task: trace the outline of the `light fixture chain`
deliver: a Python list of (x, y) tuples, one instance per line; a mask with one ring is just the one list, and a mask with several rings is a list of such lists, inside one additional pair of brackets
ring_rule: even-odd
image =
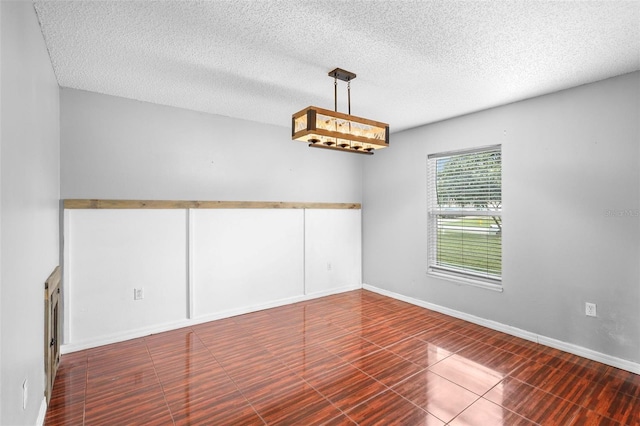
[(334, 77), (334, 111), (337, 112), (337, 77)]
[(350, 98), (350, 81), (349, 79), (347, 83), (348, 99), (348, 114), (351, 115)]

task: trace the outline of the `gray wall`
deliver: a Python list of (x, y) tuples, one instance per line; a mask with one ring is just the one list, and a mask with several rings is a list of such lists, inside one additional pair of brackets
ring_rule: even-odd
[[(292, 141), (289, 128), (213, 115), (72, 89), (61, 89), (61, 198), (164, 199), (337, 202), (360, 202), (362, 191), (362, 156), (308, 148), (306, 144)], [(290, 117), (282, 117), (283, 124), (290, 123)]]
[[(1, 200), (1, 253), (0, 258), (1, 318), (0, 351), (1, 368), (0, 425), (31, 425), (36, 423), (44, 395), (44, 306), (43, 302), (44, 282), (58, 262), (59, 138), (59, 90), (31, 2), (4, 2), (0, 3), (1, 17), (1, 138), (0, 142)], [(23, 411), (22, 386), (27, 379), (27, 406)]]
[[(633, 362), (640, 362), (640, 183), (639, 123), (640, 72), (630, 74), (415, 129), (393, 135), (390, 149), (366, 162), (364, 168), (363, 221), (363, 282), (383, 289)], [(503, 146), (503, 293), (456, 284), (427, 275), (426, 159), (427, 154), (499, 143)], [(584, 315), (585, 301), (598, 303), (598, 318), (589, 318)]]

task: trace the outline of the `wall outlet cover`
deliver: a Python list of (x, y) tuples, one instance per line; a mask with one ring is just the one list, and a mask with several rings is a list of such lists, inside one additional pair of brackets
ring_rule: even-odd
[(143, 289), (141, 288), (137, 288), (135, 289), (134, 290), (134, 300), (142, 300), (144, 297)]

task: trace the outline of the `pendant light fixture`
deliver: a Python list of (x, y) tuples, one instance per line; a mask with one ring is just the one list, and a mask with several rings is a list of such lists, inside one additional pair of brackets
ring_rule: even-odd
[[(389, 143), (389, 128), (388, 124), (351, 115), (350, 96), (350, 82), (356, 78), (356, 74), (337, 68), (327, 74), (334, 79), (334, 111), (311, 106), (304, 109), (292, 115), (292, 139), (309, 143), (309, 147), (328, 149), (370, 155), (376, 150), (388, 147)], [(338, 80), (347, 82), (348, 106), (348, 114), (337, 112), (337, 90)]]

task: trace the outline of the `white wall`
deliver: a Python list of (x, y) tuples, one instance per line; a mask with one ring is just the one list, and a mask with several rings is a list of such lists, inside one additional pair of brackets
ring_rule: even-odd
[[(639, 126), (640, 72), (630, 74), (395, 134), (388, 152), (365, 163), (363, 206), (363, 282), (369, 285), (543, 336), (623, 360), (640, 363), (640, 210), (640, 135)], [(503, 146), (503, 293), (456, 284), (426, 275), (427, 260), (426, 227), (426, 162), (427, 154), (499, 143)], [(597, 303), (598, 318), (589, 318), (584, 315), (585, 301)], [(631, 215), (609, 216), (606, 211), (631, 211)]]
[(306, 248), (305, 253), (305, 289), (307, 294), (321, 293), (331, 289), (338, 289), (361, 282), (361, 267), (362, 263), (361, 254), (361, 210), (342, 210), (316, 209), (314, 210), (306, 210), (304, 219)]
[[(63, 353), (184, 326), (361, 287), (360, 210), (257, 209), (95, 210), (65, 210), (65, 338)], [(143, 300), (134, 300), (134, 288), (143, 288)]]
[[(69, 351), (208, 319), (217, 318), (303, 298), (361, 286), (360, 211), (320, 212), (305, 210), (197, 210), (176, 212), (182, 219), (147, 210), (136, 212), (67, 210), (65, 214), (64, 350)], [(61, 89), (61, 198), (275, 201), (352, 203), (362, 201), (362, 156), (312, 149), (290, 138), (290, 117), (284, 117), (282, 127), (212, 115), (72, 89)], [(145, 287), (145, 300), (133, 302), (133, 287)], [(144, 261), (167, 267), (167, 280)], [(113, 309), (106, 317), (100, 303), (106, 298)], [(184, 243), (190, 250), (189, 264), (185, 264)], [(338, 253), (345, 253), (339, 260), (333, 257)]]
[(308, 148), (306, 144), (292, 141), (289, 127), (290, 116), (282, 117), (282, 127), (235, 119), (71, 89), (61, 89), (61, 198), (170, 199), (193, 200), (288, 201), (326, 202), (360, 202), (362, 186), (361, 156)]
[[(187, 214), (182, 210), (183, 222), (165, 222), (148, 211), (126, 214), (122, 212), (67, 211), (65, 222), (65, 350), (117, 340), (155, 330), (177, 326), (187, 321), (224, 316), (302, 297), (361, 285), (360, 232), (360, 213), (346, 212), (333, 217), (302, 211), (194, 210)], [(147, 199), (330, 202), (360, 202), (362, 191), (362, 157), (354, 155), (310, 149), (305, 144), (291, 141), (288, 117), (283, 117), (283, 127), (273, 126), (71, 89), (61, 89), (61, 198)], [(157, 252), (149, 238), (155, 233), (168, 236), (167, 244), (185, 248), (178, 241), (189, 242), (193, 251), (188, 266), (182, 253)], [(170, 280), (157, 280), (157, 273), (132, 266), (143, 262), (139, 250), (164, 265), (170, 265)], [(100, 297), (106, 297), (113, 305), (117, 320), (105, 327), (97, 314)], [(142, 283), (151, 298), (156, 291), (164, 294), (163, 299), (132, 302), (133, 288)], [(119, 271), (110, 287), (96, 272), (115, 266)], [(341, 245), (349, 255), (335, 262), (326, 250)], [(306, 259), (305, 244), (319, 240), (316, 258)], [(305, 239), (305, 214), (311, 215), (315, 238)], [(121, 257), (112, 266), (99, 261), (116, 254)], [(140, 216), (147, 225), (142, 233), (134, 234)], [(336, 225), (340, 229), (355, 227), (340, 235), (327, 231)], [(332, 261), (338, 270), (326, 271), (326, 265)], [(305, 279), (311, 283), (310, 291), (304, 291)], [(318, 269), (312, 273), (305, 270), (305, 265)], [(325, 269), (314, 266), (315, 262), (324, 263)], [(104, 292), (105, 287), (114, 290), (113, 294)]]
[[(1, 193), (1, 252), (0, 263), (1, 311), (0, 358), (1, 405), (0, 425), (31, 425), (36, 423), (43, 402), (44, 390), (44, 306), (43, 302), (44, 282), (59, 260), (58, 231), (59, 167), (59, 92), (35, 13), (31, 2), (4, 2), (0, 3), (1, 17), (1, 144), (0, 149)], [(22, 386), (27, 379), (27, 409), (23, 409)]]
[[(186, 212), (182, 210), (74, 210), (67, 213), (65, 243), (68, 256), (65, 265), (65, 326), (65, 342), (89, 342), (131, 330), (153, 328), (185, 319), (187, 310), (187, 265)], [(143, 288), (143, 300), (134, 300), (133, 295), (134, 288)]]
[(194, 316), (198, 317), (264, 305), (274, 301), (286, 300), (303, 294), (304, 272), (304, 210), (299, 209), (215, 210), (196, 210), (192, 212), (193, 258), (193, 270)]

